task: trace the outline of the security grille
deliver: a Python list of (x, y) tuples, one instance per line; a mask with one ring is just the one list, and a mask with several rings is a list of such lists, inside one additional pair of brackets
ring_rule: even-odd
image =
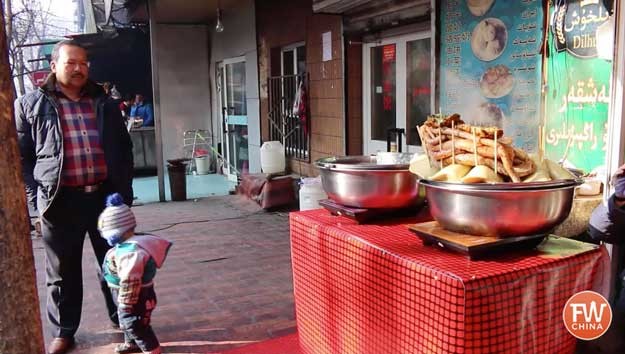
[[(272, 77), (268, 78), (269, 102), (269, 136), (270, 140), (281, 141), (285, 149), (286, 156), (294, 159), (306, 161), (310, 161), (310, 114), (308, 94), (308, 83), (307, 74), (304, 73), (296, 75), (289, 75)], [(294, 103), (299, 90), (301, 84), (305, 93), (304, 98), (303, 112), (294, 112)]]

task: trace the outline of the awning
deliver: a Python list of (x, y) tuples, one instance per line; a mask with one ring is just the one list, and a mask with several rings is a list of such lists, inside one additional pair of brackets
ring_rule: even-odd
[(429, 19), (430, 7), (430, 0), (382, 0), (376, 1), (354, 0), (313, 0), (313, 12), (318, 13), (340, 14), (344, 16), (345, 32), (369, 32), (409, 24), (427, 21)]

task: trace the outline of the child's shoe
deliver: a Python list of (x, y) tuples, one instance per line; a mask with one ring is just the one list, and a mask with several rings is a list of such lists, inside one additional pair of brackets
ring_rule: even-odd
[(133, 342), (131, 343), (124, 343), (120, 344), (115, 347), (115, 353), (121, 354), (132, 353), (142, 353), (142, 350)]

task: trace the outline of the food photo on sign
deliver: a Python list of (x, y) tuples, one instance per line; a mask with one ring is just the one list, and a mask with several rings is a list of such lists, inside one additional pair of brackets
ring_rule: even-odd
[(502, 21), (496, 18), (489, 18), (481, 21), (477, 24), (473, 30), (471, 38), (471, 47), (473, 52), (477, 58), (483, 61), (491, 61), (499, 57), (503, 52), (507, 44), (507, 39), (508, 35), (506, 26)]
[(470, 12), (475, 16), (482, 16), (488, 12), (494, 2), (494, 0), (467, 0), (467, 6)]

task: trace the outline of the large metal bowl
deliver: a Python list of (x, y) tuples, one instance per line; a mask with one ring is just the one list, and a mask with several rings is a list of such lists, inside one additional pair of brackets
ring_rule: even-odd
[(422, 179), (419, 183), (425, 188), (426, 196), (432, 217), (444, 228), (451, 231), (475, 235), (504, 237), (532, 235), (546, 233), (551, 231), (565, 220), (571, 211), (575, 187), (582, 183), (578, 180), (562, 180), (546, 182), (524, 183), (476, 184), (466, 184), (430, 181)]
[[(337, 203), (347, 206), (363, 208), (398, 208), (415, 206), (424, 200), (419, 197), (418, 177), (409, 171), (409, 164), (378, 164), (376, 155), (370, 156), (352, 156), (323, 158), (316, 161), (316, 167), (319, 169), (323, 187), (329, 198)], [(404, 161), (407, 154), (398, 153), (398, 161)]]

